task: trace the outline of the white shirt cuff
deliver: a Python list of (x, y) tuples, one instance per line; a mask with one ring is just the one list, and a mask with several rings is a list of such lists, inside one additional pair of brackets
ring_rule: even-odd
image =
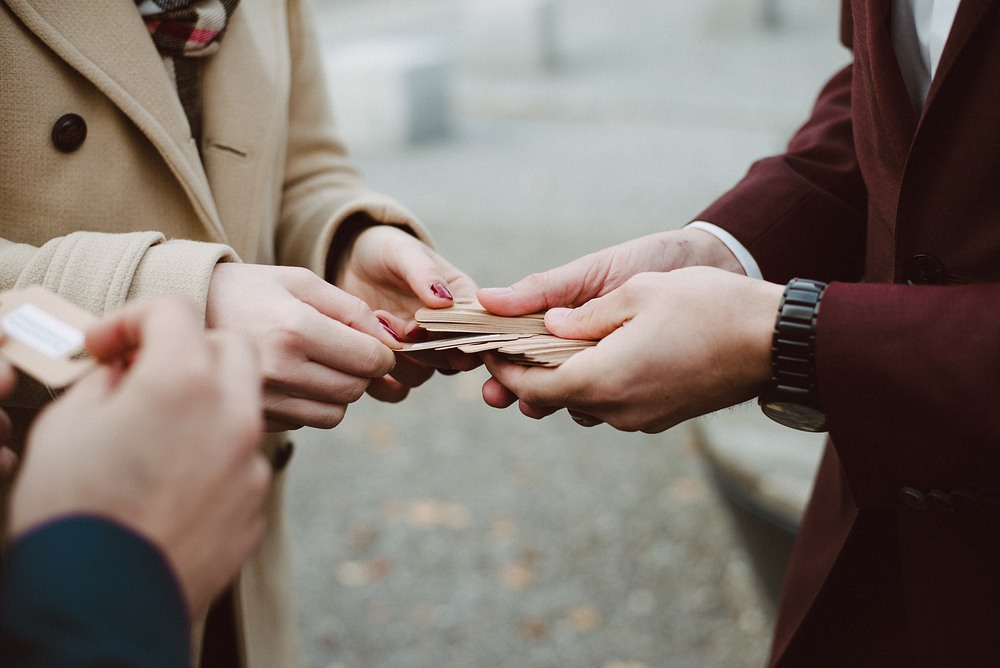
[(741, 265), (746, 275), (752, 278), (759, 279), (763, 278), (761, 270), (751, 254), (735, 237), (725, 230), (713, 224), (703, 221), (695, 221), (685, 226), (706, 231), (719, 239), (734, 255)]

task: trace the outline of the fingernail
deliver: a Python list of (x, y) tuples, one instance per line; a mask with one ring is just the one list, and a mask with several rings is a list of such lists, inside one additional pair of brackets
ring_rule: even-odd
[(546, 319), (554, 323), (562, 322), (568, 317), (572, 309), (563, 307), (549, 309), (546, 314)]
[(435, 296), (445, 299), (450, 300), (455, 300), (452, 294), (444, 284), (440, 283), (435, 283), (431, 286), (431, 290)]
[(483, 292), (488, 293), (492, 296), (501, 297), (509, 295), (514, 292), (512, 288), (508, 287), (500, 287), (498, 288), (484, 288), (480, 291)]
[(377, 318), (380, 323), (385, 331), (391, 335), (397, 342), (403, 343), (404, 341), (390, 326), (386, 320), (379, 316)]

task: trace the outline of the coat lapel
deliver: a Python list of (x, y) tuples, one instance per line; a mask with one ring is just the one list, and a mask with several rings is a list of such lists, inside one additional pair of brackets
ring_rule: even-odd
[(854, 13), (856, 21), (861, 17), (856, 27), (860, 42), (868, 47), (861, 55), (867, 61), (862, 64), (867, 70), (866, 75), (870, 80), (873, 109), (878, 111), (884, 134), (895, 158), (896, 168), (901, 172), (912, 142), (917, 122), (909, 98), (892, 42), (890, 27), (891, 0), (873, 0), (869, 2), (855, 2)]
[(6, 0), (9, 7), (32, 32), (67, 63), (89, 80), (131, 119), (156, 148), (183, 186), (202, 222), (216, 240), (224, 241), (225, 237), (206, 177), (184, 113), (169, 77), (132, 0), (79, 3), (62, 0)]

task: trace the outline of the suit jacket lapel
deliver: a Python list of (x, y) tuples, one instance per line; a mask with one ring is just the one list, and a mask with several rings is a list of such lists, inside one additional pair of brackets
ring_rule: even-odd
[(896, 158), (896, 167), (901, 173), (915, 133), (917, 121), (906, 89), (892, 41), (890, 26), (891, 0), (873, 0), (869, 2), (855, 2), (853, 12), (857, 23), (856, 28), (862, 44), (855, 44), (855, 53), (868, 62), (861, 62), (871, 83), (872, 108), (878, 111), (888, 144)]
[(205, 174), (183, 110), (160, 57), (147, 33), (134, 3), (130, 0), (79, 3), (62, 0), (6, 0), (9, 7), (38, 38), (99, 89), (134, 122), (153, 144), (182, 184), (200, 218), (215, 239), (224, 241), (225, 237)]

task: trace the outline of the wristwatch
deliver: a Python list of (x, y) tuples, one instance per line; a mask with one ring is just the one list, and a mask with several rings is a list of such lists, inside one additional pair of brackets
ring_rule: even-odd
[(819, 432), (826, 430), (826, 417), (821, 408), (816, 381), (815, 358), (815, 326), (822, 296), (827, 284), (819, 281), (795, 278), (787, 284), (779, 307), (772, 342), (772, 376), (766, 390), (760, 397), (758, 402), (765, 415), (783, 425), (804, 431)]

